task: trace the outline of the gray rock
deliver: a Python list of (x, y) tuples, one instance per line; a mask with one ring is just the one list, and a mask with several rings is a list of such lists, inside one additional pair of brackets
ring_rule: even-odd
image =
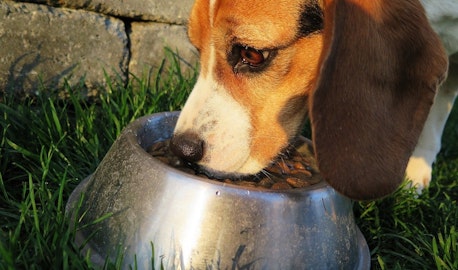
[(119, 77), (125, 81), (126, 76), (126, 69), (129, 57), (128, 42), (124, 24), (121, 20), (90, 12), (49, 7), (41, 5), (0, 1), (0, 89), (7, 89), (17, 91), (35, 91), (43, 85), (50, 87), (62, 87), (65, 77), (71, 85), (80, 83), (83, 79), (88, 89), (94, 89), (105, 82), (104, 70), (109, 78)]
[(189, 41), (187, 36), (186, 27), (177, 25), (162, 24), (156, 23), (132, 23), (130, 36), (131, 44), (131, 60), (129, 64), (129, 72), (138, 77), (144, 78), (149, 76), (152, 81), (151, 72), (157, 71), (159, 67), (168, 68), (172, 65), (176, 65), (178, 61), (183, 73), (190, 72), (195, 68), (198, 58), (198, 53)]
[(191, 0), (128, 0), (129, 1), (121, 0), (21, 0), (25, 2), (49, 4), (50, 5), (89, 10), (117, 17), (129, 18), (137, 20), (143, 20), (159, 22), (163, 22), (177, 24), (186, 24), (192, 5), (195, 1)]

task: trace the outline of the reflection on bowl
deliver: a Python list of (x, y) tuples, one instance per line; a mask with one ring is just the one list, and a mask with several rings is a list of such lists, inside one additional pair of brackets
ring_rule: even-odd
[(294, 189), (282, 191), (264, 190), (221, 183), (185, 173), (165, 165), (148, 154), (145, 150), (157, 141), (168, 139), (171, 135), (178, 116), (177, 112), (166, 112), (143, 117), (128, 125), (113, 145), (94, 173), (83, 181), (73, 192), (67, 205), (67, 212), (74, 220), (78, 220), (76, 242), (91, 252), (91, 260), (96, 264), (103, 264), (107, 258), (113, 260), (122, 253), (124, 268), (135, 265), (140, 269), (160, 269), (161, 262), (165, 269), (370, 269), (370, 257), (367, 245), (355, 222), (350, 200), (338, 194), (324, 182), (302, 189)]

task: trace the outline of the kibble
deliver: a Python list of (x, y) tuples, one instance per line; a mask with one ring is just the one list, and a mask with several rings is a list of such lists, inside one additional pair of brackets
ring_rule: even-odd
[[(310, 140), (301, 139), (296, 142), (289, 150), (284, 153), (274, 162), (270, 166), (266, 168), (259, 174), (249, 179), (211, 179), (229, 184), (262, 189), (281, 190), (286, 190), (290, 189), (303, 188), (319, 183), (321, 178), (317, 168)], [(153, 144), (147, 151), (155, 158), (168, 165), (176, 168), (184, 172), (202, 177), (207, 177), (203, 174), (195, 170), (186, 163), (181, 160), (172, 153), (169, 148), (169, 140), (165, 140)]]

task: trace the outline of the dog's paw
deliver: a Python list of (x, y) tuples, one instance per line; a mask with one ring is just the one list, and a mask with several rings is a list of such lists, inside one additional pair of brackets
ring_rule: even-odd
[(421, 194), (423, 190), (428, 187), (432, 177), (432, 162), (428, 162), (424, 157), (412, 156), (409, 161), (406, 170), (406, 175), (407, 179), (411, 181), (411, 186), (415, 187), (418, 194)]

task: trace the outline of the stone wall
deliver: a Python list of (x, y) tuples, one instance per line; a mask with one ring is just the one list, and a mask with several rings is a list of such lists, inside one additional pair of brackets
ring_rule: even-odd
[(105, 85), (107, 78), (113, 79), (117, 78), (127, 82), (131, 76), (144, 77), (153, 69), (158, 69), (165, 57), (165, 47), (180, 55), (182, 68), (194, 67), (197, 60), (197, 53), (187, 39), (186, 24), (193, 0), (128, 0), (42, 0), (14, 1), (0, 0), (0, 92), (9, 91), (32, 93), (40, 90), (42, 86), (54, 88), (62, 87), (65, 82), (71, 85), (84, 83), (86, 89), (93, 90)]

